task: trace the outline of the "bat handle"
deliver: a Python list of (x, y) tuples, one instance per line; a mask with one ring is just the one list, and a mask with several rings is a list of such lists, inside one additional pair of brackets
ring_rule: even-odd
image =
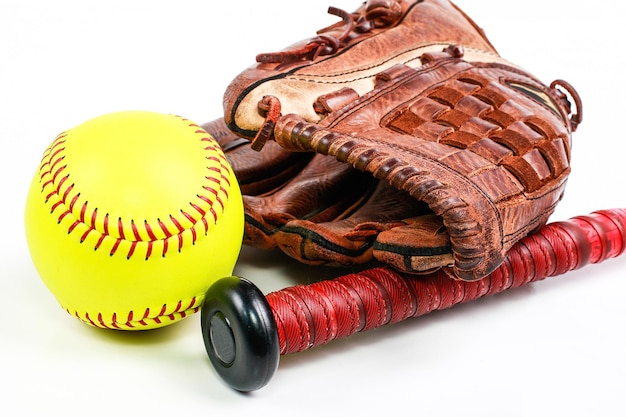
[(221, 279), (212, 285), (206, 293), (201, 314), (201, 324), (204, 343), (209, 359), (220, 376), (229, 386), (238, 391), (247, 392), (259, 389), (268, 383), (277, 370), (280, 354), (277, 326), (270, 307), (264, 295), (254, 284), (243, 278), (234, 276)]

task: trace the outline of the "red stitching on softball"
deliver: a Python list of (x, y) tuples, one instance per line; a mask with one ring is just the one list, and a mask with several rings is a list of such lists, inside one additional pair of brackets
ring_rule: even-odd
[(113, 313), (112, 318), (112, 327), (116, 329), (120, 329), (120, 328), (117, 324), (117, 314), (115, 313)]
[(173, 234), (168, 230), (166, 225), (159, 219), (157, 219), (157, 222), (159, 226), (165, 235), (166, 237), (166, 239), (171, 237)]
[[(54, 195), (58, 195), (59, 193), (60, 188), (70, 175), (67, 175), (63, 178), (62, 178), (57, 187), (51, 192), (46, 196), (46, 203), (50, 197)], [(46, 187), (48, 184), (53, 185), (56, 180), (57, 173), (56, 175), (56, 172), (53, 176), (53, 179), (45, 183), (42, 189)], [(65, 168), (65, 166), (61, 168), (61, 170)]]
[(147, 325), (147, 323), (145, 321), (146, 318), (148, 317), (150, 309), (148, 308), (146, 308), (146, 309), (143, 316), (141, 320), (140, 320), (137, 322), (143, 325)]
[(51, 165), (50, 170), (51, 171), (45, 172), (43, 176), (42, 174), (42, 179), (46, 176), (51, 174), (53, 176), (50, 180), (43, 184), (42, 188), (44, 188), (49, 184), (54, 184), (56, 181), (58, 176), (66, 169), (67, 165), (64, 165), (60, 166), (57, 170), (56, 165), (65, 158), (63, 157), (58, 159)]
[(169, 239), (163, 239), (163, 244), (162, 257), (165, 257), (168, 250), (169, 244)]
[(99, 313), (98, 316), (97, 320), (99, 325), (104, 328), (110, 328), (110, 326), (108, 326), (104, 323), (103, 318), (101, 313)]
[(60, 215), (58, 219), (58, 223), (60, 224), (63, 219), (69, 214), (72, 214), (67, 210), (65, 211)]
[(137, 241), (132, 241), (131, 243), (131, 247), (128, 252), (126, 257), (128, 258), (126, 259), (130, 259), (134, 253), (137, 245)]
[(131, 220), (131, 226), (135, 240), (137, 241), (141, 240), (138, 229), (134, 221), (135, 220)]
[(170, 220), (172, 221), (179, 231), (177, 235), (178, 239), (178, 250), (179, 254), (182, 250), (183, 244), (183, 237), (182, 233), (183, 233), (185, 229), (182, 226), (174, 217), (170, 215)]
[(215, 196), (219, 195), (218, 194), (218, 191), (214, 188), (207, 186), (203, 186), (202, 188)]
[(78, 226), (82, 223), (78, 220), (76, 220), (68, 229), (68, 234), (73, 232), (72, 231)]
[(182, 301), (179, 301), (174, 312), (171, 313), (167, 316), (171, 319), (169, 320), (175, 320), (175, 313), (179, 312), (180, 309), (182, 305)]
[(184, 232), (185, 229), (182, 226), (178, 220), (171, 215), (170, 214), (170, 219), (174, 225), (175, 225), (179, 232), (179, 234)]
[[(85, 201), (81, 209), (80, 216), (80, 222), (85, 223), (85, 215), (88, 203), (89, 202)], [(79, 193), (77, 196), (80, 195)]]
[[(45, 167), (49, 165), (53, 157), (65, 148), (60, 149), (56, 149), (65, 143), (65, 140), (61, 140), (67, 136), (67, 132), (63, 132), (57, 136), (50, 146), (44, 153), (41, 160), (42, 163), (40, 168), (40, 172)], [(44, 162), (47, 158), (48, 162)]]
[(206, 211), (204, 210), (199, 206), (195, 204), (191, 203), (189, 204), (201, 215), (201, 219), (202, 217), (203, 219), (206, 214)]
[[(49, 184), (53, 184), (56, 178), (56, 172), (51, 179), (43, 183), (42, 188), (42, 189), (47, 187)], [(40, 174), (40, 179), (43, 181), (44, 178), (52, 173), (52, 167), (51, 169)], [(61, 168), (62, 171), (66, 166), (67, 165), (63, 166)]]
[(53, 213), (54, 213), (54, 212), (58, 206), (62, 205), (63, 203), (60, 201), (59, 201), (54, 204), (53, 204), (50, 212)]
[(181, 214), (185, 217), (192, 223), (195, 223), (196, 221), (190, 214), (181, 209)]
[[(80, 193), (77, 193), (72, 199), (69, 206), (69, 210), (72, 212), (77, 201), (80, 196)], [(84, 216), (81, 209), (81, 219), (79, 219), (79, 222), (84, 223), (84, 220), (81, 220), (85, 217)], [(73, 186), (72, 187), (73, 189)]]
[[(197, 222), (196, 221), (190, 214), (186, 212), (181, 209), (181, 214), (190, 221), (190, 222), (195, 224)], [(197, 233), (195, 229), (196, 228), (191, 228), (192, 238), (192, 245), (196, 245), (195, 244), (197, 240)]]
[[(228, 184), (229, 188), (231, 184), (230, 182), (230, 179), (224, 175), (221, 176), (221, 178)], [(227, 171), (226, 167), (224, 167), (226, 171)]]
[[(98, 327), (95, 322), (92, 321), (88, 313), (85, 313), (85, 317), (86, 319), (92, 326), (97, 327)], [(80, 320), (80, 315), (79, 317), (78, 312), (76, 312), (76, 318), (77, 316)]]
[(121, 239), (119, 238), (117, 238), (110, 252), (110, 256), (113, 256), (117, 250), (121, 242)]
[[(66, 189), (61, 199), (63, 201), (65, 205), (69, 194), (73, 189), (74, 188), (74, 184), (72, 184)], [(65, 181), (66, 181), (69, 176), (69, 175), (62, 179), (61, 183)], [(70, 206), (70, 210), (71, 212), (71, 208)]]
[(94, 229), (90, 227), (87, 230), (81, 237), (80, 243), (82, 243), (86, 240), (88, 236)]
[[(217, 174), (221, 174), (220, 169), (216, 167), (208, 167), (207, 169), (216, 173)], [(205, 177), (207, 180), (219, 183), (219, 181), (217, 178), (213, 177)]]
[[(59, 137), (53, 142), (49, 148), (45, 151), (41, 161), (41, 165), (39, 169), (39, 172), (42, 178), (51, 172), (53, 159), (56, 155), (65, 150), (65, 148), (54, 149), (61, 145), (66, 141), (58, 141)], [(43, 170), (47, 167), (51, 167), (46, 171)]]
[(158, 239), (152, 230), (152, 229), (146, 219), (144, 222), (144, 225), (146, 229), (146, 231), (151, 241), (154, 241), (158, 240)]
[(123, 324), (126, 326), (132, 328), (134, 327), (132, 323), (133, 315), (133, 311), (130, 311), (127, 317), (127, 319), (125, 323)]
[(98, 209), (96, 208), (95, 208), (92, 213), (90, 224), (90, 226), (93, 230), (95, 228), (95, 224), (96, 222)]
[(197, 197), (202, 200), (206, 203), (210, 205), (211, 208), (213, 204), (213, 203), (210, 199), (205, 196), (199, 195)]
[[(209, 137), (203, 137), (201, 141), (212, 142), (211, 146), (204, 147), (208, 151), (218, 151), (220, 155), (206, 156), (207, 160), (219, 163), (220, 167), (207, 167), (207, 170), (217, 173), (220, 178), (206, 176), (205, 179), (214, 183), (219, 186), (219, 190), (208, 186), (202, 187), (214, 196), (214, 200), (200, 194), (196, 196), (210, 207), (207, 210), (192, 202), (188, 203), (203, 217), (197, 219), (181, 209), (181, 215), (194, 224), (198, 224), (201, 220), (206, 235), (209, 229), (209, 224), (205, 216), (210, 214), (215, 224), (219, 217), (218, 212), (212, 207), (215, 202), (219, 203), (222, 212), (226, 208), (221, 193), (228, 199), (228, 192), (220, 182), (223, 181), (230, 186), (230, 181), (223, 171), (231, 172), (227, 162), (215, 140)], [(62, 153), (65, 149), (66, 140), (56, 140), (46, 153), (48, 160), (42, 163), (40, 170), (42, 182), (49, 174), (53, 177), (43, 183), (42, 188), (56, 184), (56, 188), (46, 196), (46, 200), (63, 192), (61, 199), (53, 204), (51, 212), (55, 211), (59, 206), (66, 204), (75, 188), (75, 183), (64, 189), (65, 184), (69, 178), (69, 174), (61, 177), (67, 170), (67, 164), (62, 164), (66, 157)], [(144, 225), (149, 238), (145, 259), (149, 259), (153, 250), (154, 241), (164, 240), (162, 256), (166, 256), (169, 246), (168, 239), (172, 238), (174, 234), (165, 223), (158, 219), (158, 225), (166, 237), (159, 239), (146, 219)], [(97, 232), (96, 225), (98, 210), (94, 209), (87, 224), (88, 215), (88, 203), (84, 201), (79, 214), (79, 219), (68, 228), (68, 233), (73, 232), (80, 223), (85, 224), (88, 229), (81, 234), (81, 244), (91, 232)], [(127, 240), (123, 219), (119, 217), (117, 224), (117, 231), (119, 235), (116, 239), (110, 252), (111, 257), (117, 252), (122, 242)], [(128, 259), (136, 252), (137, 243), (141, 241), (141, 234), (135, 222), (131, 220), (130, 227), (135, 240), (130, 242), (131, 246), (127, 254)], [(185, 229), (176, 217), (170, 214), (170, 219), (178, 231), (176, 235), (178, 251), (182, 250), (185, 240), (183, 234)], [(74, 209), (82, 194), (79, 193), (71, 197), (69, 208), (61, 213), (58, 219), (60, 223), (64, 218), (73, 213)], [(104, 229), (97, 241), (94, 250), (98, 249), (103, 243), (105, 237), (110, 236), (109, 229), (109, 219), (107, 214), (104, 219), (103, 225)], [(197, 241), (197, 231), (192, 226), (191, 231), (191, 245)], [(57, 139), (67, 137), (66, 132)], [(207, 134), (202, 129), (196, 133)], [(49, 166), (49, 171), (44, 169)]]
[(138, 325), (147, 326), (152, 322), (159, 324), (163, 324), (163, 319), (168, 318), (172, 321), (176, 320), (178, 316), (181, 320), (191, 314), (197, 313), (201, 308), (198, 297), (192, 297), (186, 308), (183, 308), (183, 301), (179, 299), (173, 312), (166, 314), (168, 309), (167, 304), (164, 304), (157, 315), (153, 317), (150, 316), (150, 308), (146, 308), (140, 320), (134, 321), (135, 314), (132, 310), (128, 313), (125, 321), (119, 320), (117, 312), (113, 312), (109, 322), (106, 321), (103, 313), (99, 312), (95, 321), (91, 318), (88, 312), (84, 313), (82, 318), (78, 311), (71, 312), (68, 308), (64, 308), (66, 312), (82, 321), (87, 323), (94, 327), (109, 329), (123, 330), (124, 328), (133, 329)]
[(94, 248), (94, 250), (98, 250), (98, 249), (101, 245), (103, 241), (107, 235), (103, 234), (101, 234)]
[(110, 235), (109, 230), (109, 216), (108, 212), (105, 216), (103, 224), (103, 234), (108, 235)]
[(154, 241), (148, 241), (148, 247), (146, 253), (145, 260), (148, 260), (152, 254), (153, 244)]
[(215, 201), (219, 203), (221, 207), (222, 211), (226, 210), (225, 209), (225, 206), (223, 202), (219, 196), (216, 196)]
[(122, 219), (121, 217), (118, 217), (118, 227), (119, 239), (124, 240), (126, 240)]

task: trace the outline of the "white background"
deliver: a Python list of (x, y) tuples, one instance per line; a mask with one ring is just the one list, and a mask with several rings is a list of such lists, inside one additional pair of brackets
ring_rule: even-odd
[[(248, 396), (233, 391), (220, 381), (205, 356), (197, 315), (164, 330), (132, 334), (94, 330), (65, 314), (42, 283), (30, 262), (23, 231), (23, 209), (29, 181), (45, 148), (58, 133), (98, 115), (119, 110), (137, 109), (176, 113), (201, 123), (222, 116), (222, 95), (229, 81), (252, 62), (257, 53), (279, 50), (338, 20), (325, 14), (329, 4), (354, 11), (359, 1), (272, 0), (251, 2), (171, 1), (63, 1), (3, 0), (0, 4), (0, 142), (1, 146), (0, 259), (0, 416), (109, 416), (214, 415), (231, 416), (332, 415), (515, 416), (626, 416), (624, 393), (626, 388), (625, 259), (616, 259), (494, 297), (408, 321), (282, 358), (279, 370), (268, 386)], [(560, 220), (599, 209), (626, 206), (625, 177), (624, 52), (626, 6), (624, 2), (457, 0), (457, 4), (481, 25), (502, 55), (548, 82), (561, 77), (574, 85), (584, 100), (584, 122), (574, 136), (573, 169), (566, 194), (552, 220)], [(266, 292), (301, 282), (340, 275), (341, 270), (302, 267), (279, 253), (260, 253), (245, 248), (235, 271), (253, 280)]]

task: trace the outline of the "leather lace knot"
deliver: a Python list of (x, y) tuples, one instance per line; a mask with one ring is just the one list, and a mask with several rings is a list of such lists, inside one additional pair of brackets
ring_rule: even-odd
[(317, 36), (311, 39), (303, 46), (297, 49), (270, 53), (264, 53), (257, 55), (256, 62), (267, 64), (269, 63), (282, 64), (301, 61), (314, 60), (321, 56), (331, 55), (336, 53), (351, 41), (363, 34), (370, 33), (372, 29), (391, 26), (400, 20), (402, 13), (402, 8), (398, 0), (370, 0), (365, 4), (364, 13), (350, 13), (335, 7), (329, 7), (328, 13), (341, 18), (345, 29), (339, 34), (334, 33), (338, 27), (338, 23), (317, 32)]
[(251, 148), (256, 151), (260, 151), (268, 140), (272, 139), (274, 135), (274, 128), (281, 114), (281, 105), (280, 101), (277, 97), (268, 95), (263, 97), (263, 99), (259, 101), (258, 106), (259, 111), (265, 114), (265, 119), (263, 124), (257, 133), (251, 143)]

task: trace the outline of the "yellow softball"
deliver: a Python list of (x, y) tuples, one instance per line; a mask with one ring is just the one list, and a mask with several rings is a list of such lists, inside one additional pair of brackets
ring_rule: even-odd
[(241, 247), (243, 231), (243, 205), (238, 183), (218, 143), (199, 126), (181, 117), (150, 112), (130, 111), (100, 116), (58, 135), (49, 146), (32, 181), (26, 202), (25, 219), (26, 237), (33, 262), (43, 281), (66, 311), (91, 326), (127, 330), (140, 330), (167, 326), (200, 310), (206, 289), (217, 279), (231, 275)]

